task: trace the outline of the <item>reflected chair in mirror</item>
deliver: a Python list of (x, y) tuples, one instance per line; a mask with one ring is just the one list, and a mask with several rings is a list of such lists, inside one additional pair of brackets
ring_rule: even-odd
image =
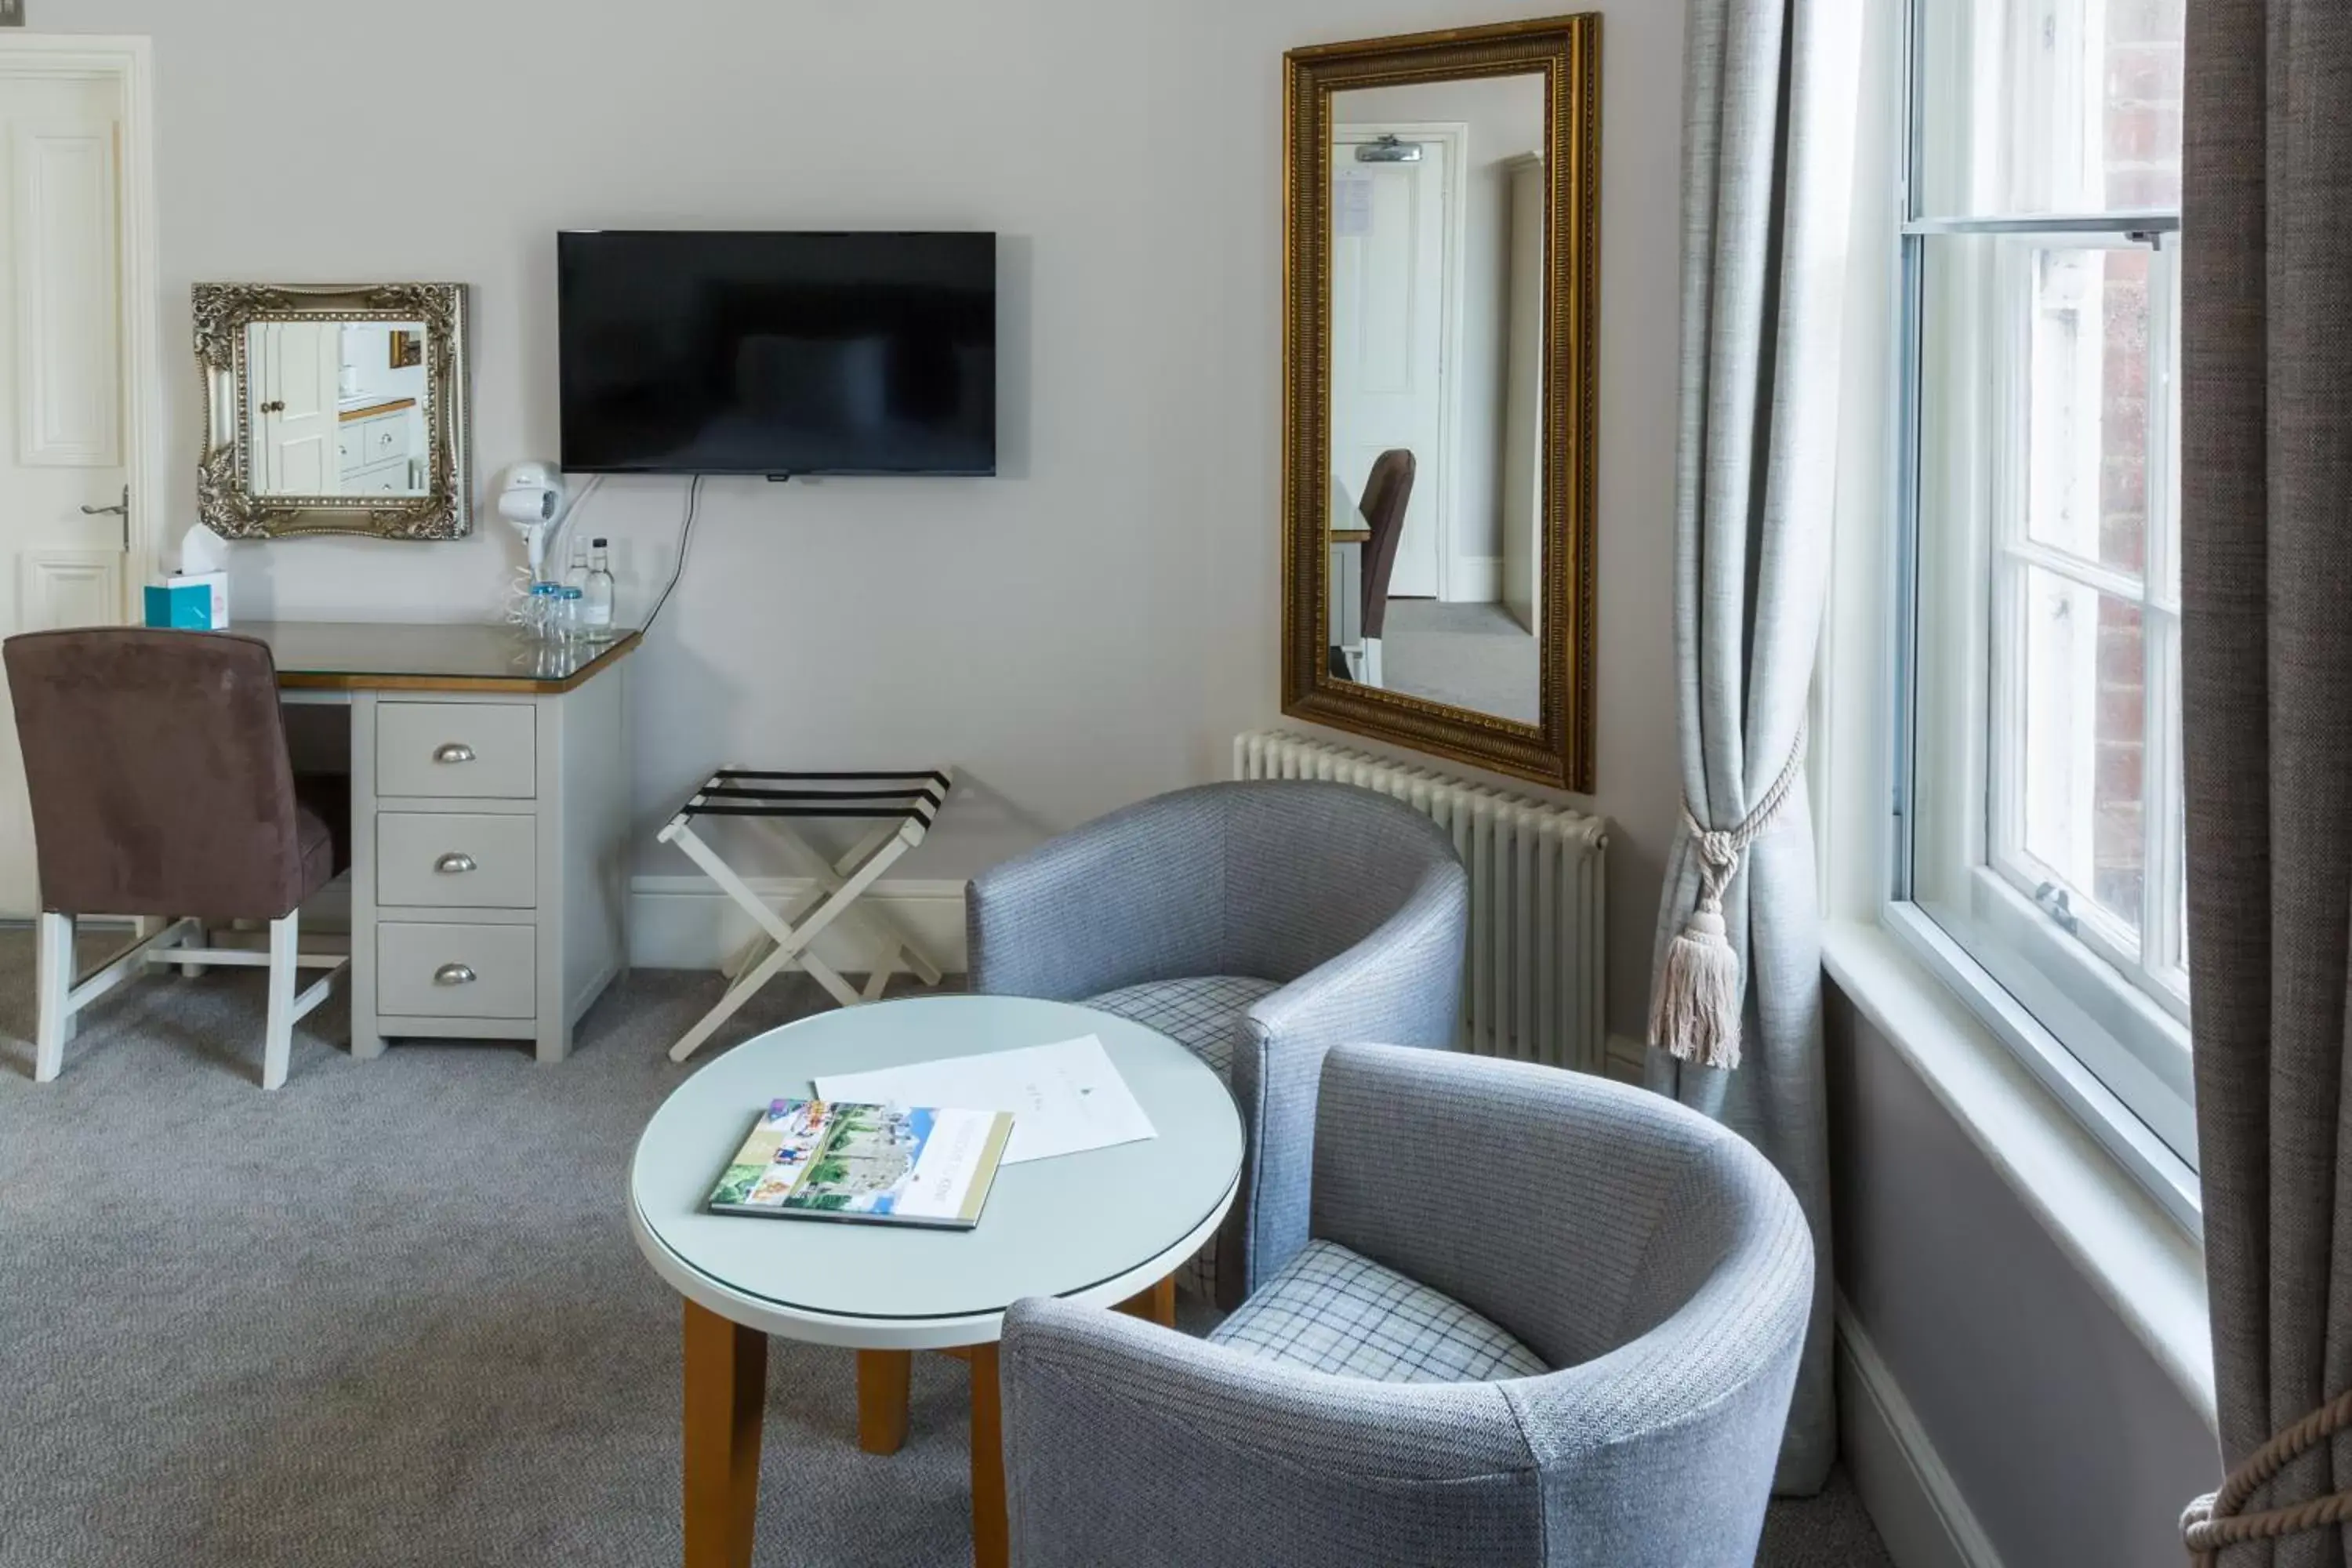
[(1450, 1047), (1458, 1028), (1468, 915), (1466, 875), (1449, 837), (1428, 818), (1397, 800), (1350, 785), (1309, 780), (1210, 784), (1145, 801), (1070, 832), (974, 879), (967, 899), (970, 989), (1082, 1003), (1141, 1022), (1184, 1045), (1228, 1082), (1241, 1111), (1246, 1143), (1240, 1191), (1219, 1234), (1182, 1278), (1192, 1289), (1233, 1306), (1268, 1271), (1261, 1259), (1289, 1258), (1304, 1242), (1316, 1084), (1324, 1053), (1336, 1043), (1372, 1038), (1423, 1047)]
[(1417, 470), (1417, 459), (1410, 450), (1395, 448), (1383, 452), (1371, 468), (1360, 508), (1369, 532), (1362, 571), (1361, 647), (1350, 663), (1349, 678), (1372, 688), (1383, 685), (1381, 644), (1391, 581)]
[(1204, 1342), (1129, 1316), (1041, 1298), (1017, 1302), (1006, 1315), (1000, 1353), (1013, 1560), (1030, 1568), (1080, 1568), (1097, 1563), (1340, 1568), (1378, 1562), (1436, 1568), (1747, 1568), (1758, 1549), (1813, 1294), (1812, 1249), (1804, 1215), (1783, 1178), (1740, 1137), (1687, 1109), (1631, 1087), (1528, 1063), (1350, 1044), (1326, 1057), (1314, 1129), (1310, 1229)]
[[(36, 1079), (54, 1079), (79, 1011), (148, 964), (265, 966), (269, 970), (262, 1087), (276, 1089), (286, 1079), (293, 1024), (320, 1003), (346, 956), (298, 954), (299, 906), (347, 865), (348, 779), (297, 779), (292, 770), (273, 659), (266, 643), (229, 634), (98, 628), (23, 634), (1, 644), (24, 758), (40, 881)], [(77, 981), (74, 926), (78, 916), (135, 917), (138, 939)], [(209, 922), (268, 921), (267, 952), (208, 946)], [(297, 995), (299, 969), (329, 972)]]

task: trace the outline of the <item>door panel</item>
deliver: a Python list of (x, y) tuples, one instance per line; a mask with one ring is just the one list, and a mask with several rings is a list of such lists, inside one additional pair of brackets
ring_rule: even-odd
[(262, 405), (253, 411), (253, 426), (263, 494), (286, 496), (313, 496), (341, 493), (339, 388), (341, 362), (341, 326), (309, 322), (267, 322), (254, 329), (248, 353), (258, 374), (251, 378)]
[(84, 122), (27, 122), (12, 125), (16, 202), (16, 368), (20, 460), (27, 465), (118, 468), (121, 463), (121, 321), (115, 214), (116, 125), (94, 117)]

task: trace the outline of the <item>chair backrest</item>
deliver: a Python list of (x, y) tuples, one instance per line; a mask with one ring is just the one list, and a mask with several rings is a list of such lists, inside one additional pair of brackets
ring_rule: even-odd
[(1336, 1048), (1325, 1062), (1318, 1102), (1310, 1230), (1433, 1287), (1503, 1325), (1554, 1367), (1573, 1366), (1613, 1352), (1651, 1332), (1704, 1293), (1736, 1280), (1759, 1324), (1778, 1310), (1801, 1326), (1811, 1264), (1790, 1268), (1790, 1248), (1804, 1252), (1804, 1217), (1787, 1184), (1753, 1148), (1726, 1129), (1662, 1097), (1599, 1079), (1525, 1063), (1368, 1046)]
[(273, 659), (266, 643), (229, 634), (86, 627), (17, 636), (1, 644), (26, 770), (45, 910), (58, 912), (275, 919), (294, 908), (303, 895), (298, 809)]
[(1417, 900), (1438, 895), (1459, 901), (1466, 897), (1466, 874), (1450, 839), (1430, 818), (1398, 801), (1363, 787), (1327, 781), (1272, 780), (1208, 785), (1225, 814), (1221, 870), (1224, 950), (1219, 972), (1251, 975), (1286, 984), (1363, 942)]
[(1393, 448), (1383, 452), (1375, 461), (1366, 485), (1360, 509), (1371, 536), (1364, 547), (1361, 619), (1363, 637), (1382, 637), (1390, 586), (1417, 469), (1417, 460), (1410, 449)]

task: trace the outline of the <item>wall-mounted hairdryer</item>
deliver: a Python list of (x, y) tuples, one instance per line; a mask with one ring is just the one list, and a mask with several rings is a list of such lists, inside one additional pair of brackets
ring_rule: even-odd
[(509, 466), (500, 484), (496, 508), (524, 537), (532, 580), (544, 580), (547, 548), (565, 516), (567, 490), (564, 477), (552, 464), (541, 460), (527, 460)]

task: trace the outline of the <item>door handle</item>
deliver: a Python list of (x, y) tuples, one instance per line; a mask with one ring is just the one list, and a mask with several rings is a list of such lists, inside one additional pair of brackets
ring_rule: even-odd
[(97, 507), (83, 505), (79, 510), (85, 516), (119, 515), (122, 521), (122, 549), (127, 552), (131, 546), (129, 531), (130, 502), (130, 489), (127, 484), (123, 487), (121, 501), (115, 505)]
[(436, 984), (447, 986), (460, 985), (474, 982), (477, 976), (474, 971), (466, 964), (454, 963), (442, 965), (436, 972), (434, 978)]
[(265, 414), (283, 414), (287, 405), (282, 399), (265, 402), (258, 405), (258, 412)]
[(434, 760), (439, 763), (464, 763), (476, 760), (476, 752), (467, 743), (454, 742), (442, 744), (434, 752)]
[(446, 874), (460, 874), (473, 871), (478, 868), (474, 858), (465, 853), (455, 851), (440, 856), (436, 864), (436, 871)]

